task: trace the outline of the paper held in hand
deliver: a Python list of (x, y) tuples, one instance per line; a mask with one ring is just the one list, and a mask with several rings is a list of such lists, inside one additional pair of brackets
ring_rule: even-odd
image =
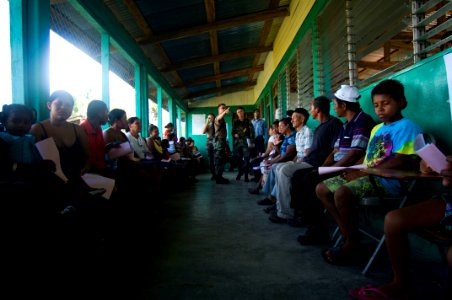
[(50, 137), (48, 138), (40, 141), (35, 144), (43, 159), (47, 160), (51, 160), (55, 163), (56, 169), (55, 174), (61, 178), (64, 182), (68, 182), (68, 179), (63, 172), (61, 166), (59, 152), (53, 138)]
[(424, 139), (424, 134), (419, 134), (416, 138), (414, 142), (414, 149), (419, 156), (425, 161), (430, 168), (436, 172), (439, 173), (447, 167), (447, 163), (446, 156), (437, 148), (435, 144), (431, 143), (426, 143)]
[(363, 164), (358, 164), (360, 165), (356, 165), (345, 167), (319, 167), (318, 169), (319, 175), (327, 174), (341, 171), (345, 170), (349, 170), (352, 169), (357, 170), (366, 169), (367, 167), (367, 165)]
[(82, 177), (83, 179), (90, 187), (95, 188), (103, 188), (107, 191), (101, 196), (109, 200), (114, 188), (115, 184), (115, 180), (110, 178), (105, 177), (97, 174), (89, 173), (85, 173)]

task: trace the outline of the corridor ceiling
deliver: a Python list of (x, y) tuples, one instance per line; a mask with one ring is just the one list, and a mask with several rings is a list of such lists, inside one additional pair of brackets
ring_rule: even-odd
[[(185, 103), (191, 102), (252, 88), (256, 83), (257, 76), (264, 68), (264, 63), (267, 55), (273, 48), (273, 43), (284, 18), (288, 16), (290, 0), (149, 0), (103, 0), (105, 6), (109, 8), (118, 21), (142, 49), (144, 53), (160, 72), (164, 78)], [(65, 1), (53, 1), (54, 6), (58, 5)]]

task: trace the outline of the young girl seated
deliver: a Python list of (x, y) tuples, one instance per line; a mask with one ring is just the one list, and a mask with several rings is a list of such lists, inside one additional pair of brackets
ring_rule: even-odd
[[(53, 214), (63, 209), (58, 204), (60, 201), (58, 194), (64, 183), (53, 173), (55, 170), (55, 164), (49, 160), (43, 160), (35, 145), (35, 138), (29, 132), (34, 119), (34, 114), (32, 110), (25, 105), (17, 104), (4, 105), (0, 117), (0, 121), (3, 125), (6, 131), (0, 133), (0, 179), (10, 182), (17, 181), (23, 183), (23, 189), (15, 192), (7, 188), (3, 189), (5, 197), (20, 200), (15, 207), (19, 209), (27, 208), (37, 214)], [(40, 205), (35, 205), (36, 201), (31, 201), (37, 193), (42, 197), (47, 198), (45, 202)], [(8, 195), (10, 191), (15, 195)]]
[(55, 164), (49, 160), (43, 160), (35, 145), (35, 138), (29, 133), (34, 117), (33, 111), (25, 105), (17, 104), (4, 105), (0, 117), (0, 121), (5, 128), (5, 132), (0, 132), (1, 166), (1, 177), (10, 180), (33, 180), (43, 174), (51, 172), (55, 170)]
[(274, 137), (273, 146), (269, 153), (268, 152), (268, 156), (264, 158), (260, 165), (262, 175), (260, 183), (262, 187), (265, 182), (268, 174), (269, 166), (269, 162), (271, 161), (280, 155), (280, 151), (281, 145), (284, 140), (285, 136), (281, 134), (275, 134)]

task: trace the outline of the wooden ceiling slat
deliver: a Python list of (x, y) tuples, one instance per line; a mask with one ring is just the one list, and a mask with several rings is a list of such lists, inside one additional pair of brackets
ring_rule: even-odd
[(191, 68), (208, 64), (211, 64), (215, 62), (225, 61), (248, 56), (258, 53), (268, 52), (273, 50), (273, 46), (262, 47), (250, 48), (211, 56), (207, 57), (194, 59), (178, 64), (174, 64), (164, 68), (159, 71), (163, 72), (167, 72), (182, 69)]
[(214, 30), (218, 30), (236, 27), (245, 24), (254, 23), (271, 19), (289, 16), (290, 12), (287, 5), (278, 8), (245, 15), (215, 22), (168, 32), (163, 33), (150, 36), (146, 36), (136, 39), (137, 42), (141, 44), (154, 43), (158, 43), (163, 41), (187, 37), (188, 36), (196, 35)]
[[(214, 76), (209, 76), (197, 79), (189, 80), (185, 81), (184, 87), (185, 86), (196, 85), (207, 83), (214, 81), (219, 81), (236, 77), (245, 76), (250, 76), (255, 73), (264, 70), (264, 65), (260, 65), (255, 67), (238, 70), (223, 73), (219, 74), (215, 74)], [(176, 88), (180, 88), (184, 86), (177, 85), (172, 87)]]
[(256, 83), (255, 79), (254, 81), (249, 82), (241, 83), (225, 86), (221, 88), (217, 88), (209, 89), (198, 92), (192, 93), (186, 95), (181, 99), (190, 99), (207, 95), (222, 93), (228, 93), (233, 91), (242, 90), (253, 87)]
[[(206, 8), (207, 22), (210, 24), (214, 23), (216, 18), (215, 7), (215, 0), (204, 0), (205, 10)], [(209, 35), (211, 47), (211, 54), (214, 55), (218, 55), (219, 53), (218, 40), (218, 35), (216, 30), (211, 30), (210, 32), (209, 30)], [(220, 73), (220, 64), (218, 61), (214, 62), (214, 75), (216, 75)], [(221, 87), (221, 82), (220, 80), (216, 80), (215, 85), (216, 83), (216, 87)]]

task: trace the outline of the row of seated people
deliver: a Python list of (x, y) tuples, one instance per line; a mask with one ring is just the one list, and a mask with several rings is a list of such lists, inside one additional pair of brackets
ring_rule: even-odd
[[(286, 223), (298, 227), (307, 227), (307, 231), (296, 240), (304, 246), (322, 244), (331, 242), (328, 226), (324, 210), (326, 209), (337, 224), (344, 239), (341, 245), (325, 249), (321, 253), (326, 262), (333, 264), (346, 264), (356, 258), (359, 251), (359, 235), (356, 206), (362, 197), (374, 195), (397, 196), (402, 192), (399, 180), (384, 179), (377, 177), (373, 183), (366, 174), (357, 170), (320, 175), (318, 171), (320, 166), (350, 166), (363, 163), (369, 167), (404, 170), (419, 170), (419, 159), (413, 147), (415, 137), (422, 133), (420, 127), (402, 115), (402, 111), (407, 105), (403, 85), (397, 80), (384, 80), (373, 88), (371, 95), (375, 113), (381, 121), (377, 126), (372, 118), (361, 109), (358, 100), (360, 96), (358, 89), (344, 84), (334, 95), (333, 100), (336, 116), (345, 118), (345, 124), (330, 114), (330, 100), (322, 96), (316, 98), (311, 104), (311, 116), (321, 123), (313, 132), (306, 124), (310, 114), (303, 108), (296, 108), (291, 117), (283, 119), (272, 130), (274, 137), (269, 143), (269, 147), (264, 155), (263, 168), (264, 177), (257, 187), (248, 190), (253, 194), (260, 194), (260, 186), (266, 197), (257, 204), (269, 206), (263, 210), (270, 215), (269, 220), (275, 223)], [(394, 272), (394, 281), (389, 284), (378, 287), (366, 287), (350, 290), (350, 296), (355, 299), (391, 298), (401, 296), (406, 286), (406, 253), (407, 243), (405, 237), (408, 231), (444, 222), (446, 202), (452, 204), (450, 197), (444, 199), (427, 201), (386, 214), (385, 233), (387, 237), (387, 245)], [(449, 157), (449, 168), (443, 171), (444, 186), (450, 186), (452, 165)], [(452, 247), (448, 256), (452, 264)]]
[[(18, 104), (4, 105), (0, 115), (0, 121), (3, 129), (0, 133), (0, 182), (4, 201), (2, 218), (11, 230), (5, 243), (9, 248), (11, 268), (19, 277), (31, 270), (50, 268), (50, 259), (55, 267), (50, 273), (57, 274), (69, 265), (76, 266), (77, 262), (96, 247), (100, 247), (117, 231), (126, 230), (137, 231), (130, 227), (138, 215), (146, 213), (160, 202), (165, 195), (160, 189), (165, 171), (160, 164), (138, 158), (140, 153), (133, 151), (121, 156), (118, 145), (129, 140), (123, 129), (130, 128), (131, 136), (136, 131), (136, 118), (129, 128), (124, 110), (109, 110), (103, 101), (94, 100), (89, 103), (86, 120), (80, 125), (68, 122), (74, 107), (74, 97), (65, 91), (55, 91), (46, 103), (50, 113), (49, 119), (36, 123), (36, 113), (27, 106)], [(109, 199), (104, 198), (105, 189), (91, 188), (81, 176), (88, 173), (94, 173), (114, 179), (115, 186)], [(54, 141), (59, 159), (59, 164), (43, 158), (35, 144), (48, 138)], [(178, 167), (171, 170), (172, 174), (182, 173), (181, 178), (191, 183), (188, 178), (195, 174)], [(105, 124), (110, 120), (110, 127), (103, 131), (101, 126)], [(60, 164), (63, 178), (56, 175)], [(37, 267), (35, 262), (42, 262), (42, 266)], [(17, 229), (25, 228), (22, 232)], [(18, 255), (24, 251), (25, 255)]]

